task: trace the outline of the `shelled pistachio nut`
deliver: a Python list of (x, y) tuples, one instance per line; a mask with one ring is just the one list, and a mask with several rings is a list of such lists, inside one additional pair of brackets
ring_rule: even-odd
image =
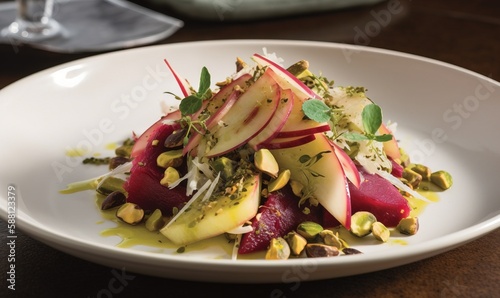
[(290, 254), (291, 253), (290, 248), (287, 242), (284, 238), (280, 237), (272, 239), (266, 252), (265, 259), (268, 260), (285, 260), (289, 258)]
[(157, 231), (162, 228), (165, 224), (165, 222), (163, 218), (161, 210), (157, 209), (146, 219), (145, 223), (145, 227), (150, 231)]
[(352, 215), (351, 220), (351, 230), (350, 228), (351, 233), (359, 237), (363, 237), (371, 233), (372, 226), (377, 220), (375, 216), (371, 213), (366, 211), (359, 211)]
[(413, 235), (417, 233), (419, 228), (419, 224), (418, 217), (406, 217), (408, 218), (401, 219), (399, 223), (396, 228), (397, 230), (403, 234), (409, 235)]
[(453, 183), (453, 180), (451, 174), (445, 171), (441, 170), (442, 171), (437, 171), (431, 174), (430, 178), (431, 182), (435, 184), (444, 190), (445, 190), (451, 187)]
[(278, 190), (282, 188), (287, 184), (289, 180), (291, 175), (291, 171), (289, 169), (283, 170), (285, 171), (280, 172), (277, 178), (270, 181), (270, 183), (268, 185), (268, 191), (271, 192)]
[(319, 224), (315, 222), (310, 221), (306, 221), (299, 224), (296, 229), (297, 233), (304, 237), (305, 239), (310, 240), (314, 239), (322, 230), (323, 232), (323, 227)]
[(289, 233), (284, 237), (288, 244), (293, 255), (297, 256), (301, 254), (307, 244), (307, 240), (302, 236), (294, 231), (293, 231)]
[(390, 231), (383, 223), (376, 221), (378, 222), (373, 223), (372, 226), (372, 233), (374, 237), (378, 240), (383, 242), (387, 242), (390, 236)]
[(307, 256), (312, 258), (323, 257), (331, 257), (338, 256), (340, 252), (338, 248), (336, 247), (318, 243), (310, 243), (306, 245), (305, 249)]
[(119, 219), (129, 224), (134, 225), (135, 225), (141, 222), (144, 217), (144, 210), (137, 205), (133, 203), (128, 202), (124, 204), (117, 210), (116, 215)]

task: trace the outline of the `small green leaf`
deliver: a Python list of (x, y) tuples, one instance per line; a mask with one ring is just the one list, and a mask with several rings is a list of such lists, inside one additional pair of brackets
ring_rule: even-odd
[(310, 119), (320, 123), (328, 121), (330, 118), (331, 109), (322, 101), (318, 99), (309, 99), (311, 100), (306, 100), (302, 105), (302, 109), (305, 115)]
[(364, 129), (366, 134), (373, 135), (377, 132), (382, 123), (382, 112), (379, 106), (375, 104), (370, 104), (366, 106), (365, 106), (362, 112), (362, 118)]
[(354, 132), (348, 132), (343, 134), (343, 136), (347, 139), (351, 140), (352, 141), (359, 141), (370, 140), (370, 138), (368, 136)]
[(374, 137), (374, 140), (380, 142), (386, 142), (392, 140), (392, 137), (394, 137), (390, 134), (385, 134), (381, 135), (378, 135)]
[(211, 93), (212, 92), (208, 92), (210, 90), (211, 78), (210, 73), (209, 73), (207, 68), (203, 67), (201, 72), (200, 79), (199, 87), (198, 89), (197, 96), (202, 99), (207, 99), (204, 97), (208, 94), (210, 97)]
[(194, 113), (198, 111), (202, 106), (202, 99), (198, 98), (197, 96), (191, 95), (182, 100), (179, 106), (179, 110), (180, 110), (182, 115), (189, 115)]

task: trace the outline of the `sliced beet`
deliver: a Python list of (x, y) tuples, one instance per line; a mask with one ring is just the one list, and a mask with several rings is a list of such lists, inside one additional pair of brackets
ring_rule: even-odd
[(411, 210), (411, 208), (406, 198), (404, 198), (396, 187), (387, 180), (376, 174), (369, 174), (365, 172), (362, 172), (364, 179), (361, 184), (359, 189), (350, 183), (349, 184), (349, 188), (351, 196), (351, 202), (352, 214), (359, 211), (368, 211), (375, 215), (378, 221), (389, 227), (395, 227), (402, 218), (408, 217)]
[[(133, 160), (133, 164), (130, 175), (125, 184), (124, 187), (128, 194), (127, 201), (137, 204), (144, 210), (154, 211), (156, 209), (160, 209), (164, 215), (168, 216), (172, 214), (173, 207), (180, 209), (187, 200), (185, 184), (181, 184), (172, 189), (160, 184), (164, 171), (161, 167), (157, 166), (156, 161), (158, 155), (167, 150), (163, 145), (167, 137), (175, 130), (180, 127), (176, 124), (165, 124), (157, 127), (151, 134), (144, 150), (137, 156)], [(154, 146), (152, 140), (158, 140)]]
[(266, 249), (273, 238), (284, 236), (297, 227), (301, 222), (308, 221), (320, 222), (321, 216), (321, 207), (309, 206), (310, 214), (303, 213), (304, 206), (298, 207), (299, 198), (292, 193), (291, 189), (288, 186), (280, 190), (272, 193), (268, 197), (265, 203), (259, 210), (260, 215), (256, 216), (252, 221), (253, 231), (243, 235), (238, 252), (242, 254), (250, 253)]

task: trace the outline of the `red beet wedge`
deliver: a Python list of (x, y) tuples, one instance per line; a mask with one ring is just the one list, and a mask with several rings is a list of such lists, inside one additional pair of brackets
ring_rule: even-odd
[[(174, 207), (181, 209), (183, 205), (188, 199), (185, 186), (181, 184), (174, 188), (170, 189), (160, 184), (164, 172), (163, 168), (157, 166), (156, 161), (158, 155), (167, 150), (164, 146), (165, 139), (176, 129), (179, 128), (178, 124), (164, 124), (158, 126), (150, 135), (145, 149), (137, 156), (133, 160), (133, 166), (131, 170), (130, 175), (124, 186), (125, 189), (128, 193), (127, 201), (139, 205), (142, 209), (153, 211), (159, 208), (165, 216), (172, 215), (172, 211)], [(153, 140), (158, 140), (157, 144), (153, 145)]]
[(411, 209), (407, 199), (402, 196), (397, 188), (390, 182), (376, 174), (369, 174), (365, 172), (361, 172), (365, 180), (361, 184), (359, 189), (350, 184), (349, 187), (351, 195), (351, 204), (353, 213), (360, 211), (368, 211), (375, 215), (378, 221), (389, 227), (395, 227), (401, 219), (409, 216)]
[(250, 253), (267, 249), (271, 239), (284, 236), (297, 227), (301, 222), (308, 221), (320, 222), (321, 214), (321, 207), (309, 206), (310, 214), (303, 213), (304, 206), (298, 207), (299, 198), (293, 194), (289, 186), (280, 190), (272, 193), (268, 197), (265, 203), (259, 210), (260, 215), (256, 216), (252, 221), (253, 231), (243, 235), (238, 252), (242, 254)]
[[(361, 171), (364, 178), (359, 189), (349, 182), (349, 188), (351, 199), (352, 214), (359, 211), (367, 211), (373, 213), (378, 220), (388, 227), (395, 227), (401, 219), (408, 217), (411, 210), (411, 208), (406, 198), (403, 197), (395, 186), (385, 179), (375, 174), (371, 174)], [(324, 211), (322, 224), (326, 228), (341, 225), (328, 211)]]

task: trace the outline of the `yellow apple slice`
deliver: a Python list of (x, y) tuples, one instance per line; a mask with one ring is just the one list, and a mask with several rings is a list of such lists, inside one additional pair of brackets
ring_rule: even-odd
[(159, 231), (176, 245), (184, 245), (192, 243), (219, 235), (239, 227), (254, 217), (257, 213), (260, 202), (260, 194), (261, 190), (260, 179), (260, 175), (257, 174), (246, 178), (236, 186), (237, 191), (231, 194), (215, 193), (208, 198), (205, 198), (204, 194), (199, 195), (191, 204), (170, 222)]

